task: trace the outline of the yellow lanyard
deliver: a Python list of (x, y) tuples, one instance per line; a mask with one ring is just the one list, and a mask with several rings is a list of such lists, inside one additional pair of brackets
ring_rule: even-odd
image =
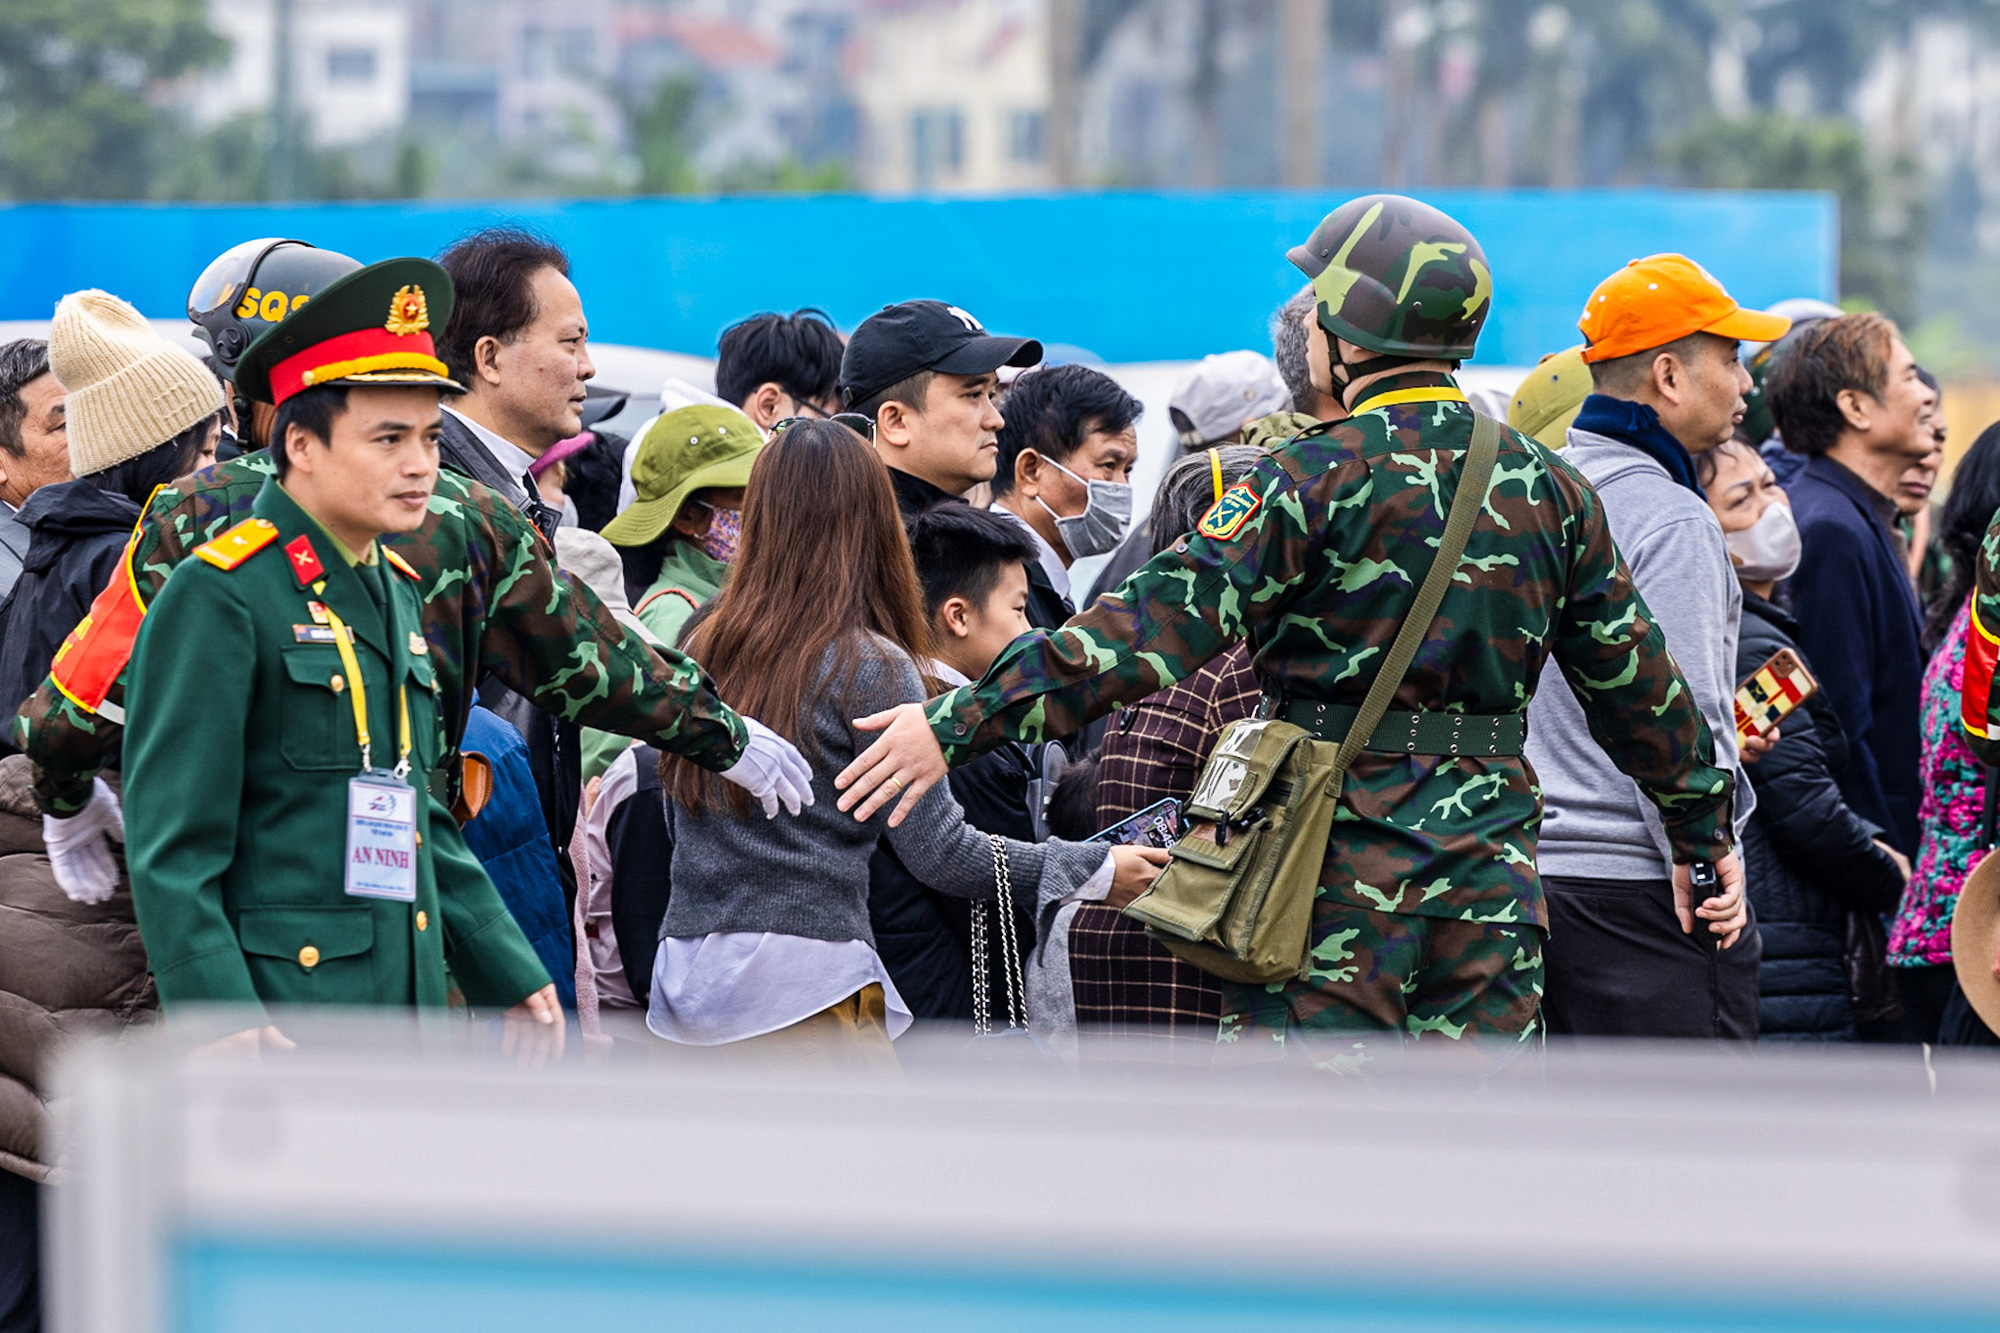
[[(363, 771), (371, 769), (371, 738), (368, 726), (365, 688), (350, 632), (345, 622), (328, 607), (326, 614), (349, 682), (358, 744), (361, 751)], [(411, 730), (407, 700), (407, 688), (399, 688), (400, 728), (400, 751), (394, 774), (400, 778), (408, 774), (411, 745)]]
[(1218, 449), (1210, 447), (1207, 451), (1211, 472), (1214, 501), (1219, 502), (1224, 491), (1222, 467)]
[(1467, 403), (1468, 399), (1460, 390), (1447, 386), (1415, 388), (1385, 392), (1368, 398), (1354, 408), (1351, 415), (1357, 415), (1379, 408), (1402, 404), (1422, 402), (1448, 402)]

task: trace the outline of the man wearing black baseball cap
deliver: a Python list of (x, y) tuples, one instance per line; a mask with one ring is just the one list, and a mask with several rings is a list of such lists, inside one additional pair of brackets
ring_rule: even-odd
[(849, 339), (841, 364), (840, 387), (847, 406), (875, 421), (875, 443), (890, 471), (904, 519), (934, 504), (958, 498), (974, 486), (993, 477), (997, 463), (998, 433), (1004, 423), (996, 404), (1000, 366), (1028, 367), (1040, 362), (1043, 348), (1036, 340), (993, 336), (967, 311), (935, 300), (916, 300), (888, 306), (859, 325)]

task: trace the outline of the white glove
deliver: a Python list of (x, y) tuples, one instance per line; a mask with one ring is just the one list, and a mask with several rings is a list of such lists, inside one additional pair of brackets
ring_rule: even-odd
[(108, 837), (115, 832), (122, 841), (124, 830), (119, 799), (102, 778), (94, 779), (92, 799), (83, 809), (68, 817), (43, 815), (44, 840), (57, 883), (71, 900), (87, 904), (100, 904), (110, 899), (116, 891), (118, 876)]
[(738, 761), (719, 776), (744, 788), (761, 803), (767, 818), (775, 818), (781, 801), (788, 814), (797, 815), (802, 807), (812, 805), (811, 770), (797, 748), (788, 740), (754, 719), (743, 716), (748, 741)]

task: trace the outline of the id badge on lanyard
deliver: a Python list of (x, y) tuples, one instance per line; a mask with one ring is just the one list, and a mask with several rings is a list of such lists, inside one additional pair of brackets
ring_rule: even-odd
[(371, 769), (350, 780), (348, 794), (345, 891), (352, 896), (413, 903), (416, 893), (416, 852), (415, 837), (416, 793), (409, 783), (389, 770)]
[(399, 696), (400, 758), (394, 770), (372, 768), (365, 686), (347, 625), (329, 609), (329, 623), (348, 676), (362, 772), (349, 781), (346, 842), (345, 891), (351, 896), (413, 903), (415, 899), (417, 860), (416, 829), (417, 793), (407, 780), (411, 742), (406, 691)]

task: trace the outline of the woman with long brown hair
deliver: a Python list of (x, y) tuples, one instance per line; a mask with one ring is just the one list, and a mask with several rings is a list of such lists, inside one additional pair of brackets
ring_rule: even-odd
[[(852, 719), (933, 694), (921, 593), (885, 466), (861, 436), (835, 422), (799, 420), (774, 434), (751, 471), (743, 512), (740, 552), (722, 592), (684, 645), (725, 695), (798, 744), (813, 768), (817, 803), (779, 825), (751, 817), (748, 803), (700, 769), (670, 756), (662, 767), (674, 837), (671, 895), (653, 975), (648, 1021), (655, 1034), (687, 1045), (717, 1045), (773, 1035), (828, 1058), (894, 1059), (887, 1042), (911, 1022), (874, 948), (867, 908), (869, 854), (883, 833), (912, 873), (941, 892), (977, 899), (996, 894), (996, 854), (990, 838), (969, 827), (945, 784), (933, 788), (900, 827), (858, 822), (836, 809), (831, 779), (866, 743)], [(1002, 849), (1013, 891), (1044, 909), (1079, 895), (1129, 902), (1157, 873), (1159, 853), (1091, 844), (1005, 842)]]

